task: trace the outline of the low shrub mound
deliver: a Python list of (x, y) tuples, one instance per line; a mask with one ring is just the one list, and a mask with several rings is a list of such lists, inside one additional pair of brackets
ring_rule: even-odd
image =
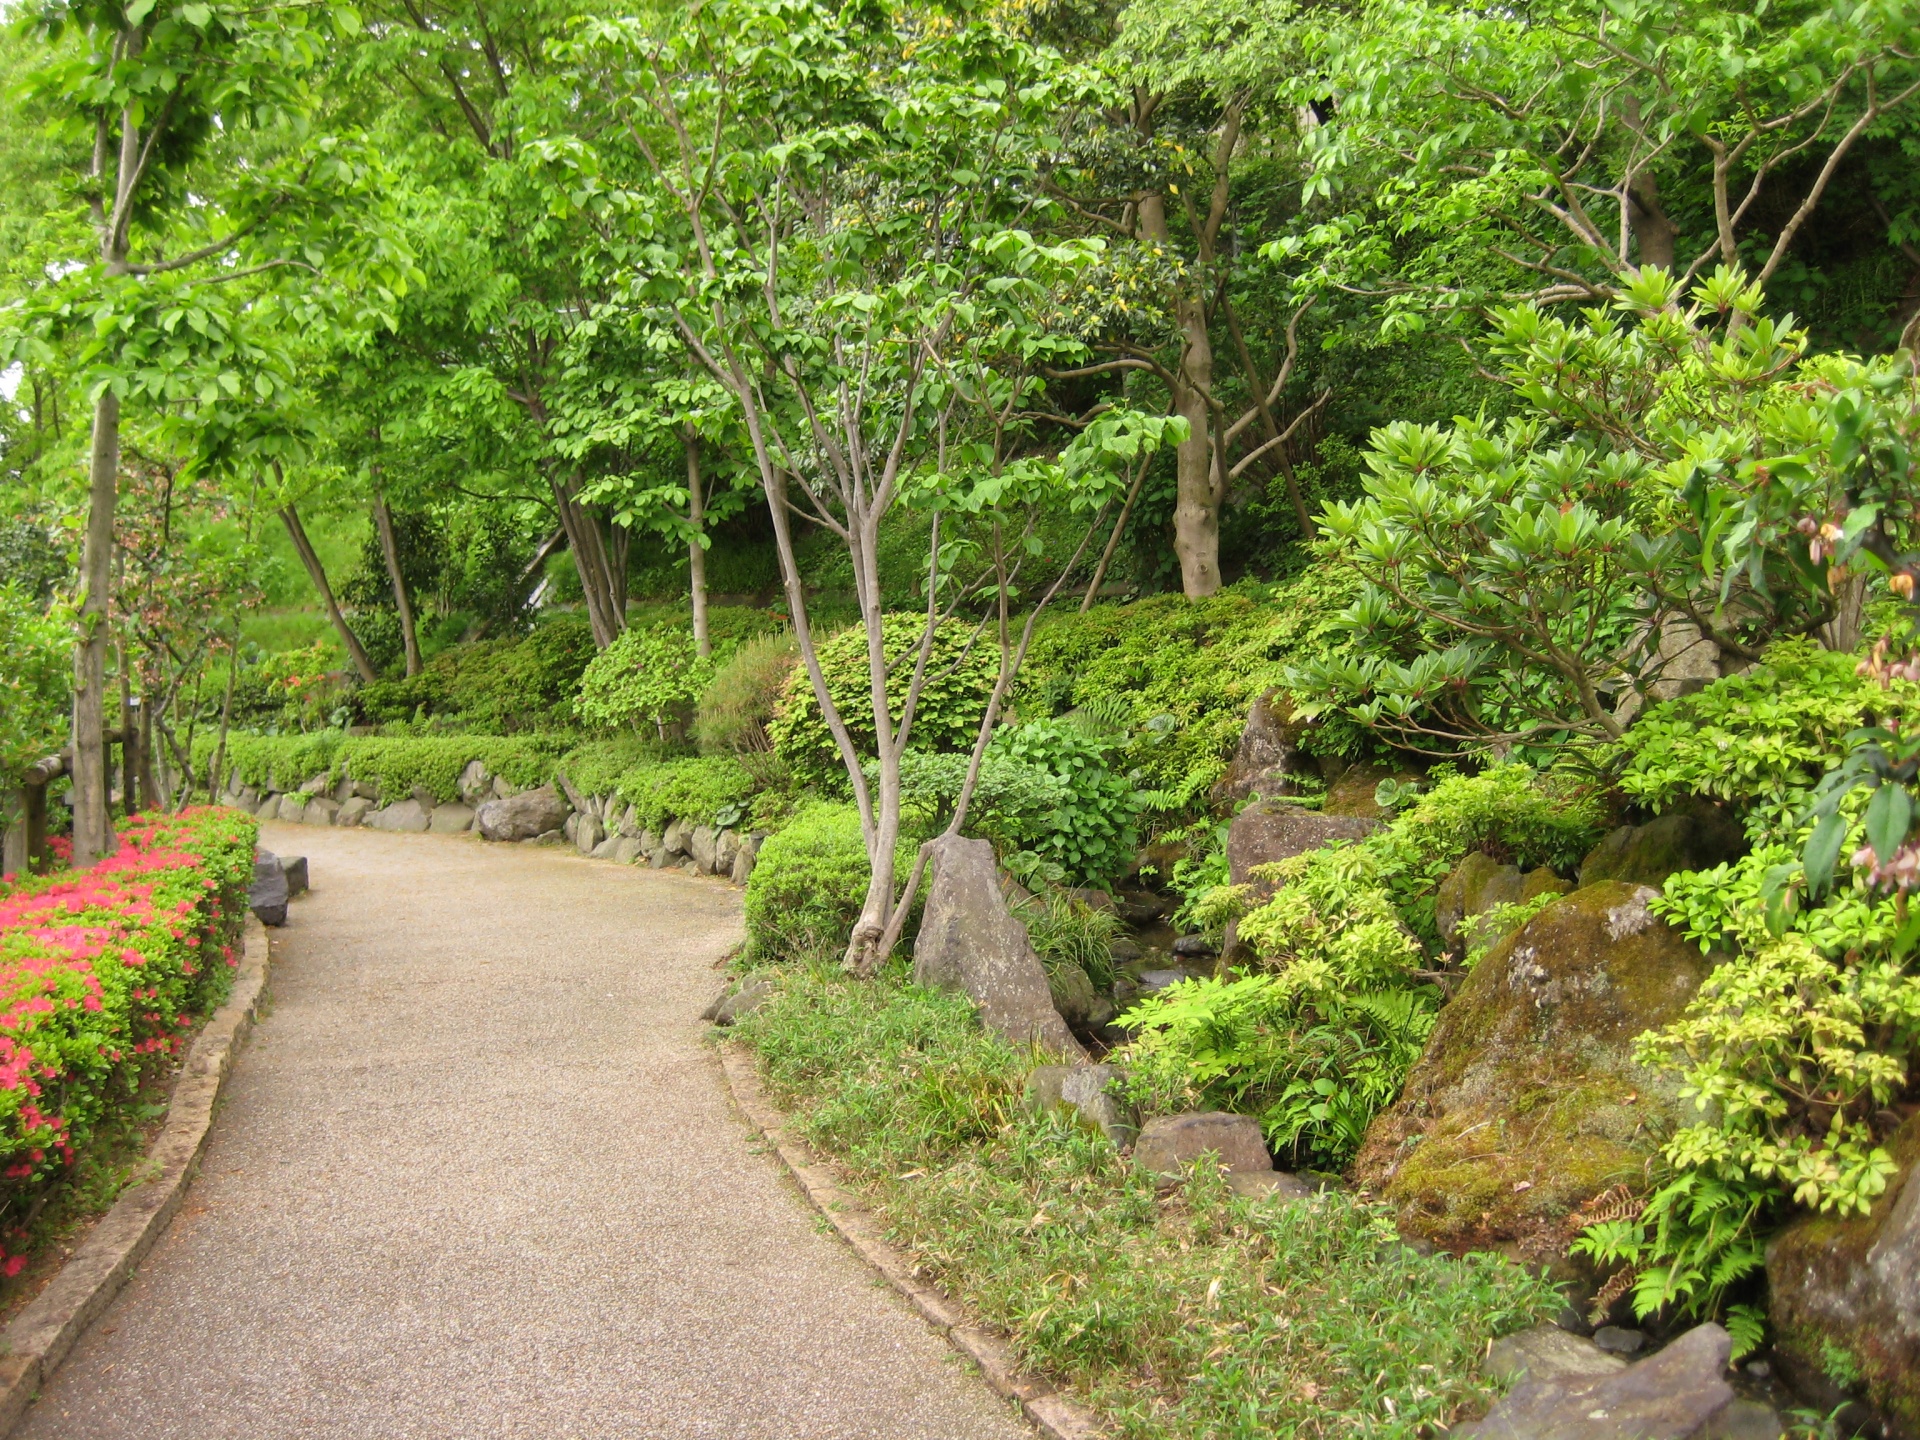
[[(864, 848), (858, 813), (851, 805), (818, 803), (801, 810), (782, 830), (768, 838), (760, 850), (744, 897), (749, 956), (756, 960), (781, 960), (839, 955), (859, 915), (871, 876)], [(916, 846), (903, 838), (896, 851), (896, 872), (904, 879), (912, 864)], [(918, 924), (910, 917), (905, 933), (912, 936)]]
[(193, 1024), (216, 1007), (228, 992), (253, 871), (256, 824), (240, 811), (209, 807), (171, 816), (139, 816), (121, 828), (117, 852), (88, 871), (0, 882), (0, 1228), (0, 1271), (15, 1276), (27, 1260), (19, 1248), (23, 1226), (102, 1122), (136, 1096), (145, 1067), (180, 1050)]

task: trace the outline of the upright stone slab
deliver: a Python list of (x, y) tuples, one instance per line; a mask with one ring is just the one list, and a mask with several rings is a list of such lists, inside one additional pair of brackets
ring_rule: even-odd
[(257, 850), (253, 879), (249, 897), (249, 907), (264, 925), (277, 927), (286, 924), (289, 895), (287, 878), (278, 858), (271, 851)]
[(485, 802), (476, 812), (475, 824), (484, 839), (495, 841), (514, 841), (529, 840), (560, 828), (568, 815), (567, 804), (551, 786), (544, 786)]
[(926, 987), (963, 990), (977, 1003), (984, 1024), (1018, 1044), (1036, 1043), (1048, 1049), (1077, 1056), (1084, 1053), (1052, 1003), (1044, 970), (1022, 924), (1010, 914), (1002, 892), (992, 846), (987, 841), (947, 835), (930, 844), (931, 884), (915, 948), (914, 981)]

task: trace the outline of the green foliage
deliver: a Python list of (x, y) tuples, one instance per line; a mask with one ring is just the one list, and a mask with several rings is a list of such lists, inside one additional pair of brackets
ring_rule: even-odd
[(1899, 364), (1806, 356), (1805, 333), (1761, 315), (1759, 290), (1728, 269), (1694, 287), (1688, 309), (1673, 278), (1647, 268), (1624, 289), (1611, 314), (1593, 309), (1576, 325), (1526, 306), (1498, 316), (1507, 379), (1528, 411), (1501, 426), (1465, 419), (1451, 429), (1390, 425), (1376, 434), (1365, 499), (1327, 508), (1325, 553), (1352, 567), (1367, 587), (1347, 617), (1363, 655), (1308, 661), (1292, 679), (1309, 712), (1344, 712), (1405, 744), (1440, 752), (1457, 743), (1518, 742), (1546, 746), (1620, 736), (1618, 702), (1658, 681), (1674, 654), (1664, 637), (1705, 633), (1720, 654), (1745, 658), (1775, 636), (1809, 631), (1835, 616), (1842, 603), (1831, 578), (1851, 566), (1885, 572), (1885, 554), (1908, 548), (1913, 435), (1920, 430), (1920, 383)]
[(757, 786), (753, 775), (732, 756), (685, 757), (640, 765), (623, 772), (617, 783), (617, 794), (634, 806), (636, 823), (658, 834), (675, 818), (695, 824), (738, 825)]
[[(1099, 605), (1084, 614), (1057, 612), (1042, 617), (1021, 676), (1015, 704), (1023, 717), (1076, 711), (1089, 727), (1123, 740), (1125, 764), (1139, 770), (1155, 811), (1178, 815), (1204, 806), (1207, 791), (1225, 770), (1255, 698), (1279, 682), (1290, 661), (1340, 645), (1339, 614), (1355, 590), (1350, 578), (1318, 567), (1278, 587), (1242, 582), (1196, 603), (1171, 594), (1124, 605)], [(1326, 753), (1348, 753), (1363, 741), (1354, 727), (1337, 722), (1317, 729), (1308, 742)]]
[(824, 969), (783, 972), (777, 993), (734, 1031), (758, 1053), (770, 1087), (808, 1138), (839, 1160), (886, 1216), (893, 1237), (959, 1304), (1010, 1334), (1023, 1364), (1077, 1386), (1113, 1433), (1148, 1440), (1193, 1436), (1411, 1437), (1478, 1412), (1490, 1394), (1476, 1369), (1489, 1337), (1536, 1323), (1562, 1303), (1554, 1286), (1495, 1256), (1423, 1256), (1398, 1243), (1387, 1211), (1335, 1192), (1296, 1203), (1244, 1202), (1202, 1169), (1159, 1200), (1153, 1180), (1085, 1127), (1021, 1113), (1017, 1101), (1028, 1060), (982, 1029), (964, 997), (907, 987), (892, 973), (852, 984)]
[(765, 755), (773, 749), (768, 729), (777, 712), (780, 700), (797, 660), (797, 646), (791, 631), (747, 639), (713, 674), (697, 704), (694, 729), (697, 742), (703, 754)]
[[(416, 785), (425, 787), (441, 802), (457, 799), (459, 774), (471, 760), (479, 759), (488, 771), (524, 788), (545, 783), (551, 776), (560, 745), (537, 736), (351, 737), (339, 731), (321, 731), (306, 735), (262, 736), (235, 733), (227, 736), (228, 771), (255, 788), (294, 791), (316, 775), (326, 775), (330, 784), (346, 776), (376, 786), (383, 804), (405, 799)], [(195, 737), (194, 754), (196, 771), (203, 774), (217, 738), (204, 733)]]
[(1070, 884), (1103, 884), (1131, 865), (1138, 840), (1136, 822), (1143, 802), (1130, 781), (1107, 766), (1111, 746), (1055, 721), (1036, 721), (1000, 730), (988, 748), (997, 759), (1052, 777), (1058, 784), (1058, 797), (1048, 811), (997, 809), (982, 814), (983, 826), (1008, 846), (1037, 855), (1060, 868)]
[[(857, 811), (852, 806), (822, 802), (804, 807), (786, 826), (763, 842), (746, 889), (744, 908), (749, 957), (757, 962), (839, 956), (862, 909), (871, 874)], [(903, 839), (896, 851), (896, 865), (903, 876), (912, 865), (913, 846)]]
[(1712, 683), (1695, 694), (1650, 707), (1623, 741), (1628, 757), (1618, 783), (1623, 792), (1656, 812), (1696, 794), (1730, 801), (1743, 811), (1748, 834), (1757, 841), (1783, 838), (1794, 832), (1821, 778), (1847, 756), (1849, 735), (1873, 716), (1904, 720), (1920, 713), (1920, 686), (1901, 680), (1884, 686), (1858, 674), (1855, 657), (1822, 650), (1802, 638), (1774, 643), (1754, 669)]
[(698, 656), (691, 634), (676, 628), (643, 630), (627, 629), (585, 667), (575, 711), (586, 724), (602, 729), (650, 726), (664, 739), (670, 725), (681, 731), (690, 719), (693, 706), (712, 677), (712, 664)]
[[(909, 740), (912, 747), (932, 751), (971, 749), (998, 671), (997, 646), (971, 626), (954, 621), (942, 625), (935, 634)], [(795, 666), (787, 681), (779, 713), (767, 728), (775, 750), (798, 786), (818, 792), (844, 794), (849, 786), (842, 758), (822, 716), (806, 669)], [(872, 756), (876, 744), (867, 633), (856, 625), (829, 638), (819, 645), (819, 660), (829, 694), (848, 727), (860, 756)], [(905, 613), (887, 615), (882, 624), (883, 647), (889, 669), (888, 702), (892, 724), (899, 725), (926, 617)]]
[(1327, 989), (1310, 992), (1288, 975), (1255, 974), (1236, 979), (1191, 979), (1150, 996), (1120, 1019), (1138, 1037), (1123, 1051), (1132, 1095), (1152, 1110), (1225, 1109), (1258, 1115), (1273, 1148), (1337, 1170), (1357, 1151), (1372, 1117), (1394, 1100), (1432, 1028), (1437, 1010), (1432, 996), (1403, 989)]
[(367, 722), (378, 723), (424, 718), (450, 721), (477, 734), (507, 734), (566, 726), (572, 719), (572, 704), (584, 670), (597, 653), (589, 623), (581, 616), (563, 615), (542, 621), (524, 638), (486, 641), (455, 647), (428, 661), (419, 676), (364, 686), (352, 697), (355, 710)]
[(1125, 932), (1124, 922), (1110, 909), (1094, 907), (1059, 889), (1046, 887), (1013, 907), (1013, 914), (1024, 923), (1035, 950), (1050, 974), (1059, 965), (1073, 965), (1083, 972), (1099, 992), (1111, 990), (1113, 979), (1112, 943)]
[(55, 614), (9, 582), (0, 582), (0, 782), (56, 750), (67, 718), (72, 635)]

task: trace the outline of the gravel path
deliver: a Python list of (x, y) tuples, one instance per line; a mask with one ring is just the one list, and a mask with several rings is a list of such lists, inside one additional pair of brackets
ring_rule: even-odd
[(696, 1020), (720, 984), (713, 965), (738, 936), (739, 893), (717, 882), (465, 839), (268, 825), (262, 843), (311, 858), (314, 887), (276, 938), (271, 1011), (241, 1055), (199, 1179), (142, 1271), (77, 1347), (16, 1434), (36, 1440), (504, 1437), (575, 1440), (603, 1437), (870, 1437), (1011, 1440), (1030, 1434), (913, 1314), (819, 1226), (772, 1158), (755, 1152)]

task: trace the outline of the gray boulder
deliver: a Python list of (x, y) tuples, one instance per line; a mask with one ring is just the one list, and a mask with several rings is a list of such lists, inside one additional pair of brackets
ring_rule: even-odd
[(326, 773), (321, 773), (310, 778), (297, 788), (300, 794), (311, 796), (316, 796), (325, 793), (328, 788), (328, 777)]
[(462, 771), (457, 783), (460, 798), (468, 807), (476, 809), (493, 795), (493, 777), (480, 759), (470, 761)]
[(499, 799), (511, 799), (524, 792), (521, 787), (515, 785), (501, 776), (494, 776), (491, 788), (492, 798)]
[(640, 841), (634, 837), (622, 835), (616, 838), (608, 858), (617, 863), (630, 865), (635, 863), (641, 858)]
[(309, 888), (309, 870), (307, 858), (303, 856), (279, 856), (277, 861), (286, 880), (289, 898), (305, 893)]
[(1691, 1330), (1650, 1358), (1610, 1374), (1523, 1379), (1480, 1423), (1457, 1432), (1484, 1440), (1697, 1440), (1716, 1433), (1716, 1422), (1734, 1407), (1735, 1396), (1725, 1376), (1731, 1345), (1727, 1331), (1710, 1323)]
[(341, 804), (334, 821), (335, 825), (341, 827), (356, 827), (362, 824), (366, 816), (373, 807), (373, 802), (365, 797), (355, 796)]
[(730, 829), (721, 829), (715, 836), (714, 843), (713, 874), (730, 875), (735, 861), (740, 849), (740, 837), (737, 831)]
[(587, 799), (564, 773), (556, 770), (555, 782), (573, 810), (577, 812), (585, 812), (589, 808)]
[(756, 860), (755, 851), (751, 848), (743, 845), (735, 855), (730, 876), (734, 883), (743, 886), (749, 882)]
[(309, 799), (300, 816), (301, 822), (310, 825), (330, 826), (336, 823), (340, 806), (337, 802), (326, 796), (317, 796)]
[(1071, 1027), (1084, 1031), (1096, 1024), (1095, 1015), (1100, 1013), (1102, 998), (1081, 966), (1069, 961), (1061, 961), (1046, 972), (1049, 993), (1055, 1009)]
[(1074, 1066), (1048, 1065), (1036, 1067), (1029, 1075), (1023, 1095), (1023, 1106), (1032, 1114), (1061, 1111), (1097, 1129), (1116, 1145), (1124, 1147), (1140, 1132), (1133, 1106), (1114, 1092), (1122, 1073), (1116, 1066), (1099, 1064)]
[(1308, 727), (1293, 717), (1286, 695), (1271, 690), (1254, 701), (1231, 764), (1211, 792), (1212, 801), (1223, 809), (1251, 795), (1272, 797), (1293, 793), (1292, 775), (1309, 765), (1298, 749)]
[(244, 809), (250, 813), (258, 813), (262, 799), (260, 792), (252, 786), (242, 786), (233, 794), (231, 802), (236, 808)]
[(770, 979), (762, 977), (752, 977), (736, 988), (723, 992), (708, 1008), (701, 1017), (720, 1027), (730, 1027), (737, 1019), (758, 1008), (775, 993), (776, 987)]
[(364, 820), (368, 827), (390, 832), (425, 833), (431, 824), (431, 813), (416, 800), (411, 798), (369, 813)]
[(990, 842), (947, 834), (929, 844), (930, 888), (914, 952), (913, 981), (926, 987), (962, 990), (973, 999), (986, 1026), (1018, 1044), (1033, 1044), (1078, 1057), (1083, 1051), (1052, 1003), (1045, 972), (1023, 926), (1008, 910)]
[(694, 828), (689, 838), (689, 852), (702, 873), (710, 874), (714, 872), (716, 864), (716, 835), (711, 826), (702, 825)]
[(668, 823), (662, 838), (662, 846), (667, 855), (684, 855), (688, 853), (690, 844), (690, 829), (677, 819)]
[(286, 924), (289, 895), (287, 879), (278, 859), (272, 852), (257, 849), (254, 874), (249, 897), (249, 908), (264, 925), (277, 927)]
[(463, 834), (472, 827), (476, 811), (470, 806), (459, 801), (436, 806), (432, 813), (429, 827), (433, 834)]
[(487, 801), (475, 811), (475, 824), (483, 838), (492, 841), (517, 841), (535, 838), (560, 828), (568, 813), (567, 804), (551, 786), (544, 786)]
[(261, 799), (256, 810), (256, 817), (262, 821), (276, 821), (280, 818), (279, 813), (282, 796), (269, 792)]
[(1253, 1117), (1222, 1112), (1198, 1112), (1156, 1118), (1147, 1123), (1134, 1147), (1134, 1160), (1141, 1167), (1156, 1174), (1173, 1175), (1210, 1153), (1231, 1173), (1269, 1174), (1275, 1170), (1259, 1124)]
[(1229, 1190), (1242, 1198), (1253, 1200), (1277, 1199), (1283, 1201), (1304, 1199), (1315, 1193), (1313, 1187), (1292, 1174), (1277, 1170), (1269, 1172), (1230, 1171), (1225, 1179)]
[(616, 833), (608, 833), (590, 852), (591, 858), (605, 860), (613, 858), (622, 841), (621, 837)]
[(573, 839), (577, 850), (584, 855), (591, 855), (602, 839), (601, 823), (590, 813), (582, 813), (577, 816), (573, 831)]
[(279, 797), (276, 809), (276, 818), (284, 823), (301, 823), (308, 797), (298, 792), (289, 792)]
[(410, 789), (410, 798), (420, 806), (422, 810), (429, 813), (438, 805), (439, 801), (434, 791), (423, 783), (417, 783)]
[(1576, 1381), (1616, 1374), (1626, 1368), (1626, 1362), (1616, 1355), (1607, 1353), (1592, 1341), (1549, 1324), (1495, 1339), (1481, 1368), (1487, 1377), (1509, 1385), (1526, 1379), (1539, 1382)]
[(364, 799), (377, 803), (379, 797), (377, 789), (372, 783), (343, 776), (332, 793), (335, 800), (344, 805), (356, 798)]
[(638, 823), (636, 806), (629, 803), (620, 814), (614, 827), (623, 838), (638, 839), (641, 834), (641, 828)]
[[(1227, 849), (1231, 884), (1249, 886), (1252, 903), (1259, 904), (1270, 898), (1277, 886), (1271, 879), (1253, 876), (1254, 869), (1321, 848), (1336, 841), (1353, 841), (1363, 838), (1379, 826), (1377, 821), (1360, 817), (1324, 815), (1278, 801), (1262, 800), (1237, 814), (1229, 827)], [(1235, 959), (1238, 951), (1237, 924), (1228, 925), (1223, 948), (1229, 959)]]

